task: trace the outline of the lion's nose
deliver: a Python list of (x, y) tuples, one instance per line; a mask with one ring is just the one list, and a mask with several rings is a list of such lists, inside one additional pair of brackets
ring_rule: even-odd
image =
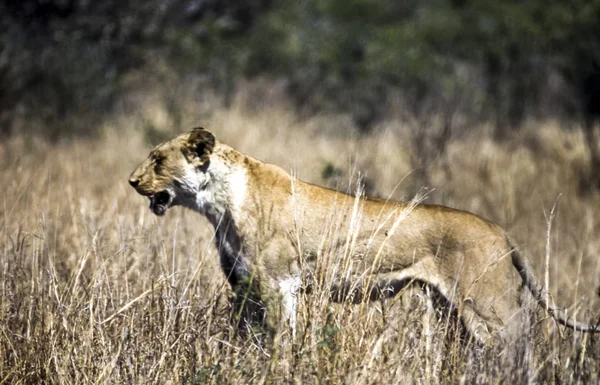
[(136, 187), (138, 186), (140, 181), (138, 180), (140, 179), (130, 178), (129, 181), (130, 185), (135, 188)]

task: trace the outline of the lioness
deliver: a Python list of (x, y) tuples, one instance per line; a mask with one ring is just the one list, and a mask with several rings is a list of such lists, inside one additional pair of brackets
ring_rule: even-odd
[(259, 161), (217, 141), (213, 134), (203, 128), (196, 128), (156, 147), (131, 175), (129, 182), (138, 193), (149, 198), (151, 211), (162, 216), (172, 206), (181, 205), (205, 215), (215, 228), (221, 266), (234, 291), (243, 282), (254, 281), (267, 310), (267, 324), (274, 328), (283, 320), (295, 331), (297, 302), (296, 297), (305, 276), (314, 283), (323, 283), (326, 275), (334, 278), (329, 281), (333, 299), (358, 301), (392, 295), (414, 279), (434, 288), (458, 309), (458, 313), (470, 334), (482, 343), (494, 334), (503, 337), (520, 312), (519, 299), (519, 281), (523, 281), (538, 302), (561, 324), (580, 331), (599, 332), (599, 328), (570, 321), (553, 306), (549, 297), (538, 285), (526, 260), (521, 257), (502, 228), (473, 214), (441, 206), (398, 202), (352, 196), (297, 180), (279, 167)]

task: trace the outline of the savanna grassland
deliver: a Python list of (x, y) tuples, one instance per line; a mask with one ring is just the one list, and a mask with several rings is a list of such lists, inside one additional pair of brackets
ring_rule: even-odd
[(582, 192), (578, 182), (590, 163), (582, 129), (552, 121), (529, 122), (516, 134), (502, 143), (494, 141), (487, 126), (452, 136), (443, 152), (433, 157), (415, 153), (414, 132), (439, 129), (441, 123), (434, 117), (426, 122), (393, 116), (368, 133), (360, 135), (343, 115), (301, 117), (275, 95), (266, 95), (259, 109), (253, 93), (240, 93), (227, 108), (208, 99), (182, 105), (175, 123), (167, 107), (149, 97), (138, 107), (101, 123), (102, 134), (96, 137), (63, 138), (51, 143), (37, 136), (16, 136), (0, 143), (0, 345), (0, 384), (140, 384), (151, 383), (200, 384), (286, 383), (305, 384), (591, 384), (600, 382), (600, 336), (585, 335), (558, 327), (533, 305), (527, 307), (532, 322), (522, 327), (522, 337), (509, 349), (475, 346), (450, 317), (430, 308), (427, 291), (419, 288), (382, 303), (334, 306), (319, 289), (300, 298), (298, 335), (295, 342), (284, 336), (282, 344), (274, 347), (236, 334), (228, 299), (231, 294), (220, 270), (211, 225), (197, 214), (177, 207), (161, 218), (152, 215), (143, 199), (128, 186), (128, 175), (158, 140), (200, 124), (210, 129), (220, 140), (259, 159), (280, 165), (303, 180), (351, 191), (361, 177), (369, 195), (408, 201), (427, 184), (427, 201), (470, 211), (503, 225), (516, 237), (542, 283), (548, 278), (550, 293), (579, 320), (598, 323), (600, 315), (600, 192)]

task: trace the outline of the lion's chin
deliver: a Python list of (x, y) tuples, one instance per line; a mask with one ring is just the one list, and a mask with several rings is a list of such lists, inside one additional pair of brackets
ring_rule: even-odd
[(168, 191), (164, 190), (149, 197), (150, 201), (150, 208), (153, 213), (158, 216), (163, 216), (166, 212), (170, 206), (172, 199), (171, 195)]

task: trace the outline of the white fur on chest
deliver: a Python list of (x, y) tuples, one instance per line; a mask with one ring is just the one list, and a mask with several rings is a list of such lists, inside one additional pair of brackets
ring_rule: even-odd
[(243, 167), (238, 167), (234, 170), (233, 170), (229, 176), (230, 209), (235, 217), (239, 218), (243, 210), (244, 203), (246, 199), (248, 185), (247, 174), (247, 170)]
[(194, 209), (207, 217), (216, 227), (224, 215), (228, 213), (235, 222), (241, 217), (247, 193), (247, 170), (242, 166), (225, 164), (221, 159), (216, 159), (211, 161), (209, 168), (205, 174), (200, 176), (200, 183), (196, 183), (195, 200)]
[(211, 162), (206, 172), (197, 172), (198, 183), (196, 183), (195, 199), (192, 205), (194, 210), (207, 217), (215, 228), (222, 266), (230, 266), (236, 276), (243, 276), (248, 274), (248, 264), (242, 253), (238, 229), (239, 221), (242, 216), (248, 188), (248, 181), (246, 168), (236, 164), (226, 164), (223, 159), (216, 157)]

